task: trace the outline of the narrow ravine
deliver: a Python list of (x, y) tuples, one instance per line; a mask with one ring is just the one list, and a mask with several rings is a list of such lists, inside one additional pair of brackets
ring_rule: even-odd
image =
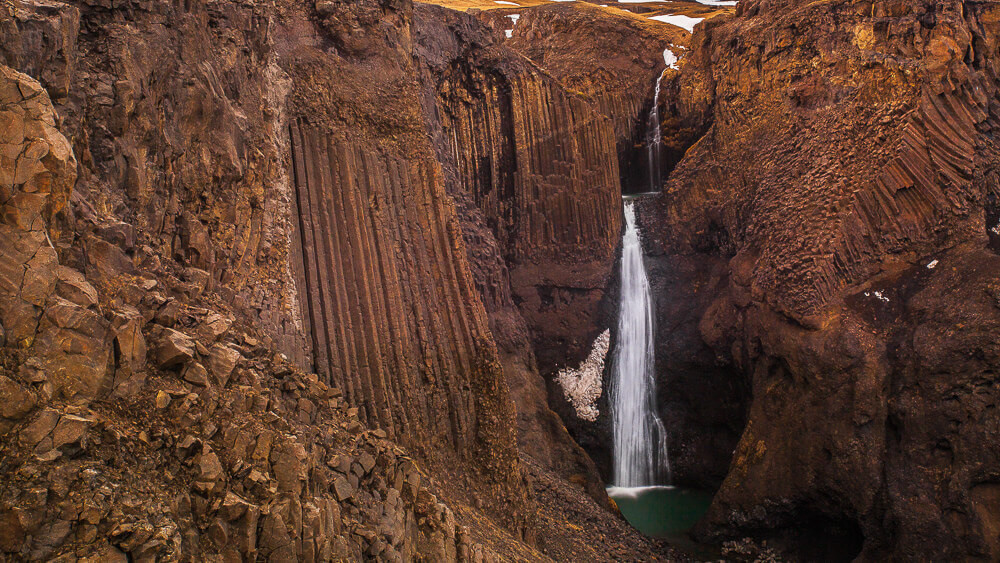
[(661, 158), (662, 138), (661, 122), (659, 108), (659, 100), (663, 76), (662, 72), (656, 82), (652, 107), (649, 116), (646, 136), (648, 152), (649, 186), (649, 191), (654, 192), (659, 191), (663, 179)]

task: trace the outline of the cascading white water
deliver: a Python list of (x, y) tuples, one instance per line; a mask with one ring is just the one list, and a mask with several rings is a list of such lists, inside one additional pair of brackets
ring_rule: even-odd
[(667, 436), (665, 427), (656, 413), (654, 367), (654, 321), (650, 288), (643, 262), (643, 254), (632, 202), (626, 202), (624, 210), (626, 225), (622, 246), (621, 271), (621, 291), (617, 340), (613, 360), (613, 376), (611, 388), (614, 471), (614, 485), (618, 487), (633, 487), (670, 484), (670, 470), (666, 446)]
[(647, 130), (648, 165), (649, 171), (650, 191), (659, 191), (662, 178), (660, 166), (660, 153), (662, 142), (662, 135), (659, 111), (659, 99), (663, 74), (662, 72), (656, 83), (654, 97), (654, 102), (650, 114)]

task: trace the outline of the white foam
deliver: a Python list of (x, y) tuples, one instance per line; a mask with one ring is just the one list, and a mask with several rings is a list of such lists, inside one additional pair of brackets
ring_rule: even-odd
[(650, 486), (628, 487), (621, 487), (614, 486), (605, 488), (609, 497), (614, 498), (623, 498), (634, 499), (649, 491), (658, 490), (671, 490), (676, 487), (670, 486)]

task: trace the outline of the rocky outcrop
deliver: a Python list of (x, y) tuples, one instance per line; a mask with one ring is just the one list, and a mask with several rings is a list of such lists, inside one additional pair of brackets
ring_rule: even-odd
[[(436, 496), (479, 508), (499, 522), (475, 532), (531, 552), (525, 489), (518, 466), (513, 409), (481, 303), (471, 281), (453, 206), (427, 143), (414, 136), (394, 141), (384, 122), (353, 123), (358, 116), (415, 117), (409, 128), (424, 132), (414, 88), (398, 113), (373, 111), (345, 84), (328, 90), (352, 101), (320, 99), (310, 89), (346, 68), (363, 75), (357, 59), (338, 58), (307, 46), (334, 39), (355, 57), (375, 59), (404, 75), (410, 4), (403, 2), (326, 5), (321, 14), (300, 5), (201, 3), (116, 6), (45, 2), (19, 4), (1, 21), (3, 61), (39, 76), (43, 84), (3, 66), (4, 236), (0, 317), (3, 330), (3, 445), (9, 469), (25, 477), (4, 491), (54, 491), (47, 498), (4, 494), (5, 551), (25, 558), (47, 558), (77, 549), (157, 557), (215, 553), (233, 557), (316, 558), (471, 558), (482, 553)], [(406, 475), (422, 470), (450, 484), (406, 492), (397, 467), (403, 453), (390, 439), (414, 452)], [(338, 463), (332, 444), (355, 441), (366, 428), (383, 428), (376, 449), (347, 451)], [(389, 21), (402, 35), (373, 42), (364, 30)], [(86, 472), (96, 463), (116, 468), (100, 475)], [(345, 158), (332, 181), (329, 164)], [(307, 241), (303, 225), (321, 227)], [(233, 433), (217, 429), (218, 419), (227, 420)], [(353, 143), (345, 144), (343, 132), (354, 128)], [(130, 474), (154, 476), (146, 483)]]
[[(39, 385), (46, 398), (88, 403), (113, 385), (109, 323), (96, 311), (97, 293), (80, 272), (60, 265), (58, 253), (51, 240), (59, 235), (52, 218), (66, 206), (76, 177), (76, 161), (67, 139), (58, 131), (56, 117), (48, 95), (37, 81), (8, 67), (0, 67), (0, 119), (3, 123), (0, 188), (0, 237), (3, 247), (0, 257), (0, 338), (8, 350), (33, 350), (30, 382)], [(31, 392), (6, 376), (1, 376), (6, 385), (12, 410), (8, 419), (15, 420), (30, 412), (35, 402)]]
[[(806, 556), (918, 559), (996, 558), (996, 507), (989, 494), (1000, 465), (989, 443), (996, 439), (995, 345), (989, 337), (1000, 313), (992, 297), (997, 257), (991, 248), (997, 151), (992, 139), (996, 106), (997, 17), (993, 5), (950, 2), (818, 5), (796, 2), (741, 2), (734, 17), (706, 21), (670, 90), (678, 97), (670, 110), (675, 118), (712, 123), (675, 170), (662, 197), (643, 203), (640, 221), (650, 235), (647, 249), (671, 269), (691, 272), (688, 263), (712, 263), (690, 278), (664, 282), (661, 322), (683, 311), (683, 330), (712, 352), (700, 360), (707, 368), (744, 379), (749, 389), (748, 420), (728, 474), (699, 533), (713, 539), (751, 534), (779, 539)], [(690, 292), (674, 291), (678, 283), (699, 285), (701, 297), (695, 306), (671, 303)], [(659, 352), (671, 355), (685, 341), (677, 340)]]

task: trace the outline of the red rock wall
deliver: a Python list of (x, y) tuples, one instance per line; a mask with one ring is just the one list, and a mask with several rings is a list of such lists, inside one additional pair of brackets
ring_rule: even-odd
[(535, 73), (510, 76), (482, 76), (485, 83), (473, 92), (471, 101), (464, 92), (444, 92), (438, 108), (462, 185), (470, 193), (498, 241), (510, 269), (512, 294), (530, 328), (543, 373), (586, 356), (590, 343), (598, 332), (601, 299), (610, 276), (620, 231), (620, 199), (615, 142), (609, 121), (596, 113), (584, 99), (566, 94), (559, 85)]
[[(587, 3), (577, 2), (564, 4), (554, 3), (518, 10), (521, 14), (511, 38), (503, 43), (523, 54), (555, 77), (568, 89), (589, 99), (594, 109), (611, 120), (617, 149), (622, 191), (631, 192), (649, 191), (646, 137), (656, 80), (667, 68), (663, 56), (663, 50), (672, 45), (675, 55), (682, 56), (691, 35), (684, 30), (621, 11), (604, 9)], [(671, 166), (681, 156), (671, 154)]]

